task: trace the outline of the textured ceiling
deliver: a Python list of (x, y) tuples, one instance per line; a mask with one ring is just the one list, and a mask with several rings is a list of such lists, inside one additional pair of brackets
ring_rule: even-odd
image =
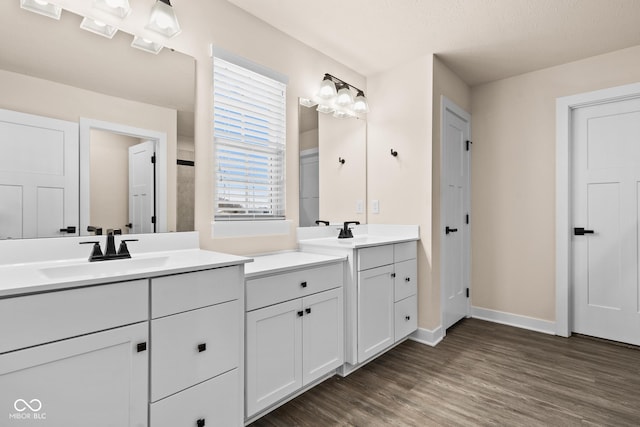
[(640, 44), (640, 0), (321, 0), (228, 0), (236, 5), (304, 43), (339, 61), (365, 76), (372, 75), (425, 54), (435, 53), (471, 86)]

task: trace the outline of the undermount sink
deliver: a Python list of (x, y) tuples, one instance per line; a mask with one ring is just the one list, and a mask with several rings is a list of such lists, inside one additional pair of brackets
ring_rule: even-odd
[(41, 274), (50, 279), (60, 279), (89, 276), (94, 277), (107, 276), (130, 273), (144, 269), (162, 267), (167, 263), (168, 257), (135, 258), (120, 260), (112, 260), (96, 262), (87, 262), (69, 265), (65, 265), (43, 268), (39, 270)]

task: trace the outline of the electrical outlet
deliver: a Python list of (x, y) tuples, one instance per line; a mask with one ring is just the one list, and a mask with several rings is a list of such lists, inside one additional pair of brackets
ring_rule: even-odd
[(356, 214), (363, 214), (364, 212), (364, 201), (362, 200), (357, 200), (356, 203)]
[(379, 214), (380, 210), (380, 207), (379, 200), (373, 200), (372, 203), (372, 213), (375, 214)]

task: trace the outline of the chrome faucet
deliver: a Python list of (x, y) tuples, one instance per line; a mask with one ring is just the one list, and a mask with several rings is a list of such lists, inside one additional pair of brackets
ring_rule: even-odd
[(349, 224), (359, 225), (361, 223), (358, 221), (347, 221), (345, 222), (344, 223), (344, 227), (340, 229), (340, 232), (338, 236), (339, 239), (348, 238), (352, 238), (355, 236), (353, 236), (351, 228), (349, 228)]

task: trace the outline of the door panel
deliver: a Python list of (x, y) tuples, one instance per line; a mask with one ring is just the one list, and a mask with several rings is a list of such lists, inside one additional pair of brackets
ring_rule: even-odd
[[(59, 237), (78, 235), (79, 217), (79, 148), (78, 125), (74, 123), (6, 110), (0, 110), (0, 148), (4, 154), (0, 160), (0, 194), (2, 202), (0, 209), (0, 239), (11, 238)], [(68, 226), (76, 226), (76, 233), (60, 232)]]
[(154, 216), (155, 196), (155, 186), (154, 179), (155, 171), (153, 166), (152, 159), (155, 153), (155, 143), (152, 141), (145, 141), (145, 142), (129, 147), (129, 219), (132, 226), (130, 232), (134, 234), (155, 232), (154, 224), (151, 217)]
[[(441, 196), (442, 210), (441, 219), (442, 235), (442, 279), (443, 325), (445, 329), (468, 315), (468, 299), (465, 291), (469, 286), (469, 228), (466, 222), (466, 216), (469, 211), (469, 152), (465, 149), (470, 136), (470, 118), (467, 114), (447, 102), (443, 112), (442, 165), (442, 192)], [(446, 232), (447, 227), (452, 231)]]
[(578, 108), (572, 112), (572, 200), (573, 226), (593, 230), (593, 234), (576, 235), (572, 236), (572, 278), (573, 332), (640, 345), (640, 333), (638, 261), (638, 227), (640, 167), (640, 98)]

